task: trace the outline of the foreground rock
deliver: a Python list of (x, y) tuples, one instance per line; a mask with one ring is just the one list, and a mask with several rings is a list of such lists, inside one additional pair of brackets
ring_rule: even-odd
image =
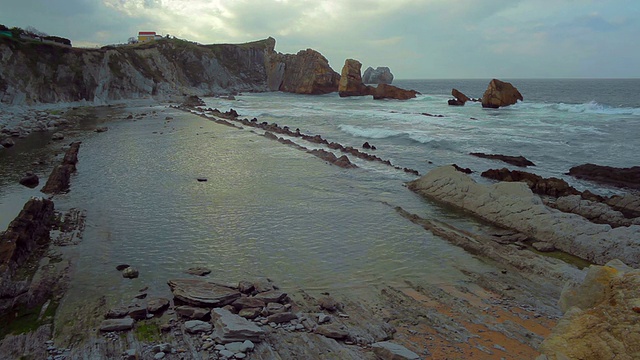
[(374, 353), (381, 359), (396, 360), (416, 360), (421, 359), (419, 355), (398, 344), (386, 341), (372, 344), (372, 348), (374, 349)]
[(603, 266), (591, 266), (585, 279), (581, 284), (574, 284), (566, 287), (561, 296), (561, 305), (566, 313), (550, 335), (541, 345), (542, 355), (537, 360), (584, 359), (616, 359), (631, 360), (640, 358), (640, 277), (640, 270), (634, 270), (617, 261), (612, 261)]
[(482, 158), (498, 160), (505, 162), (509, 164), (521, 167), (534, 166), (536, 165), (529, 160), (522, 156), (512, 156), (496, 154), (474, 153), (470, 153), (470, 155)]
[(369, 95), (371, 92), (371, 87), (366, 86), (363, 82), (361, 76), (361, 68), (362, 64), (358, 61), (354, 59), (346, 59), (342, 70), (338, 88), (339, 95), (340, 97), (361, 96)]
[(249, 321), (222, 308), (216, 308), (211, 313), (212, 319), (215, 329), (213, 336), (218, 341), (223, 344), (234, 342), (249, 340), (253, 342), (261, 342), (265, 334), (264, 330), (254, 323)]
[(27, 172), (23, 178), (19, 181), (20, 184), (30, 188), (34, 188), (38, 186), (39, 182), (39, 179), (37, 175), (31, 172)]
[(482, 106), (485, 108), (497, 108), (516, 104), (518, 100), (523, 101), (523, 97), (519, 91), (510, 83), (501, 81), (494, 78), (489, 84), (487, 89), (483, 95), (482, 100)]
[(176, 279), (167, 281), (175, 298), (192, 305), (209, 307), (218, 306), (223, 306), (231, 303), (236, 299), (240, 297), (240, 292), (234, 289), (226, 287), (202, 280), (198, 279)]
[(394, 77), (389, 68), (387, 67), (378, 67), (374, 70), (372, 67), (368, 67), (363, 73), (362, 78), (363, 83), (368, 84), (392, 84)]
[(609, 225), (595, 224), (580, 216), (561, 212), (546, 206), (538, 196), (534, 195), (525, 183), (511, 183), (503, 182), (491, 185), (478, 184), (466, 175), (457, 171), (451, 165), (435, 169), (419, 179), (409, 183), (409, 188), (424, 196), (470, 211), (480, 217), (503, 227), (517, 230), (536, 240), (549, 242), (559, 249), (597, 264), (602, 264), (617, 258), (633, 266), (640, 266), (640, 226), (620, 227), (613, 229)]
[(636, 166), (628, 168), (618, 168), (606, 166), (602, 166), (593, 164), (585, 164), (573, 167), (569, 171), (569, 175), (573, 176), (577, 178), (592, 181), (597, 183), (619, 187), (623, 187), (640, 190), (640, 166)]
[(0, 235), (0, 275), (6, 271), (11, 271), (19, 266), (29, 257), (36, 247), (47, 244), (50, 240), (49, 234), (52, 224), (52, 220), (54, 209), (54, 205), (51, 200), (45, 199), (32, 198), (26, 203), (21, 211), (18, 215), (9, 225), (6, 231)]
[(77, 156), (81, 142), (72, 142), (64, 157), (61, 165), (57, 165), (52, 171), (45, 185), (41, 191), (47, 194), (59, 194), (68, 191), (70, 184), (70, 180), (71, 174), (75, 172), (78, 160)]

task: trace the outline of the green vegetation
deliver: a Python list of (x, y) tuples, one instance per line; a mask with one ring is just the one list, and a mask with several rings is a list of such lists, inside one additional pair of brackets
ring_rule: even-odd
[(59, 305), (58, 301), (51, 301), (45, 310), (43, 316), (39, 318), (41, 312), (44, 304), (32, 308), (28, 308), (23, 306), (14, 309), (6, 314), (0, 316), (0, 339), (2, 339), (9, 334), (21, 334), (37, 330), (41, 325), (53, 323), (53, 319)]
[(137, 323), (134, 329), (134, 335), (139, 341), (148, 343), (160, 341), (160, 329), (157, 323), (153, 321), (148, 320), (146, 321), (142, 321)]

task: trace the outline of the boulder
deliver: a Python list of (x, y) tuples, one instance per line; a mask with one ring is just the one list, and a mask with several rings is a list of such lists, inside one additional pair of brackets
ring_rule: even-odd
[(348, 331), (344, 325), (336, 324), (330, 324), (326, 325), (321, 325), (316, 328), (315, 333), (319, 334), (332, 339), (341, 340), (346, 339), (349, 335)]
[(18, 215), (9, 225), (6, 231), (0, 233), (0, 274), (9, 269), (13, 270), (24, 263), (29, 257), (34, 249), (39, 246), (47, 244), (50, 240), (49, 232), (52, 225), (52, 220), (54, 213), (54, 203), (47, 199), (32, 198), (27, 201)]
[[(323, 55), (312, 49), (300, 50), (296, 55), (289, 54), (285, 55), (273, 52), (266, 58), (267, 83), (270, 89), (274, 91), (280, 91), (301, 94), (325, 94), (337, 91), (340, 75), (330, 67), (328, 61)], [(275, 39), (273, 43), (275, 46)]]
[(232, 304), (236, 310), (240, 310), (246, 308), (261, 308), (265, 306), (265, 302), (262, 300), (257, 298), (251, 297), (240, 297), (232, 303)]
[(578, 284), (569, 284), (562, 292), (560, 304), (565, 313), (552, 332), (541, 344), (540, 350), (546, 360), (572, 359), (616, 359), (631, 360), (640, 358), (640, 289), (640, 270), (631, 269), (619, 261), (612, 261), (603, 266), (591, 266), (583, 282)]
[(496, 154), (474, 153), (470, 153), (470, 155), (478, 157), (483, 158), (502, 161), (512, 165), (518, 166), (520, 167), (535, 166), (535, 164), (529, 160), (522, 156), (512, 156)]
[(359, 96), (370, 95), (372, 88), (365, 85), (362, 80), (361, 75), (361, 64), (359, 61), (352, 59), (346, 59), (342, 70), (338, 88), (339, 95), (340, 97)]
[(280, 302), (284, 301), (287, 297), (287, 293), (283, 292), (279, 290), (273, 290), (265, 292), (259, 293), (254, 296), (255, 299), (258, 299), (265, 302), (265, 303), (276, 302)]
[(415, 98), (418, 92), (414, 90), (407, 90), (396, 87), (391, 85), (384, 84), (380, 84), (375, 88), (369, 90), (373, 96), (374, 100), (389, 99), (402, 100), (406, 100), (410, 99)]
[(193, 95), (185, 97), (185, 98), (182, 104), (182, 106), (191, 107), (206, 106), (206, 104), (202, 99), (197, 96)]
[(129, 317), (119, 319), (108, 319), (103, 321), (100, 326), (99, 330), (104, 332), (117, 331), (122, 331), (129, 330), (133, 328), (134, 321), (135, 320)]
[(387, 67), (378, 67), (374, 70), (372, 67), (368, 67), (363, 73), (362, 78), (363, 83), (368, 84), (392, 84), (394, 77), (389, 68)]
[(34, 188), (38, 186), (39, 182), (39, 179), (37, 175), (31, 172), (27, 172), (23, 178), (19, 181), (20, 184), (30, 188)]
[(264, 330), (252, 322), (238, 315), (236, 315), (223, 308), (216, 308), (211, 311), (212, 322), (214, 325), (214, 332), (212, 336), (217, 342), (224, 344), (235, 342), (249, 340), (253, 342), (260, 342), (265, 335)]
[[(193, 275), (202, 276), (208, 275), (211, 271), (210, 269), (202, 267), (193, 267), (186, 270), (186, 273)], [(202, 178), (198, 178), (197, 180), (203, 182), (201, 181), (206, 181), (207, 179)]]
[(56, 140), (56, 141), (65, 139), (64, 138), (64, 134), (60, 133), (61, 132), (57, 132), (52, 134), (52, 140)]
[(285, 323), (289, 322), (298, 318), (296, 314), (289, 312), (282, 312), (280, 313), (276, 313), (268, 316), (267, 318), (267, 322), (270, 323), (277, 323), (275, 324)]
[(123, 270), (122, 271), (122, 276), (125, 278), (134, 279), (132, 278), (137, 278), (139, 275), (139, 271), (136, 269), (132, 267), (128, 267)]
[(492, 79), (489, 84), (487, 89), (484, 93), (481, 101), (484, 108), (497, 108), (516, 104), (518, 100), (523, 101), (523, 97), (519, 91), (510, 83), (501, 81), (496, 79)]
[(154, 314), (164, 310), (165, 309), (170, 305), (170, 301), (168, 299), (159, 297), (157, 298), (153, 298), (148, 300), (147, 303), (147, 311), (150, 313), (154, 313)]
[(387, 341), (378, 342), (371, 345), (375, 354), (379, 359), (384, 360), (416, 360), (421, 359), (419, 355), (398, 344)]
[(639, 190), (640, 188), (640, 166), (636, 166), (628, 168), (620, 168), (590, 164), (585, 164), (573, 167), (569, 171), (569, 175), (582, 179), (602, 184)]
[(208, 307), (229, 305), (235, 300), (240, 297), (240, 292), (234, 289), (198, 279), (176, 279), (167, 281), (175, 298), (192, 305)]
[(503, 227), (516, 230), (535, 240), (550, 242), (558, 249), (577, 256), (597, 264), (603, 264), (610, 260), (618, 258), (632, 266), (640, 266), (640, 226), (636, 225), (614, 228), (608, 225), (595, 224), (578, 215), (566, 213), (547, 207), (537, 195), (533, 194), (526, 184), (517, 182), (502, 182), (490, 185), (477, 184), (472, 178), (455, 170), (451, 165), (432, 170), (424, 176), (407, 184), (410, 189), (424, 196), (471, 212), (479, 217)]

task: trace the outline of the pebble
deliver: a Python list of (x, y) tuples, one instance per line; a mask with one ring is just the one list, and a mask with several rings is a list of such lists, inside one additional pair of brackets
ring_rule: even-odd
[(162, 359), (164, 358), (166, 354), (163, 352), (159, 352), (154, 355), (154, 359)]

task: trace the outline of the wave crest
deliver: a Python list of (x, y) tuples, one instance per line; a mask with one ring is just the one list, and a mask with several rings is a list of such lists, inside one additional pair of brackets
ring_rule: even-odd
[(598, 103), (594, 101), (591, 101), (587, 103), (577, 104), (555, 103), (551, 104), (519, 102), (516, 106), (521, 108), (544, 109), (549, 109), (563, 112), (592, 114), (611, 115), (640, 115), (640, 108), (618, 107), (614, 107)]

